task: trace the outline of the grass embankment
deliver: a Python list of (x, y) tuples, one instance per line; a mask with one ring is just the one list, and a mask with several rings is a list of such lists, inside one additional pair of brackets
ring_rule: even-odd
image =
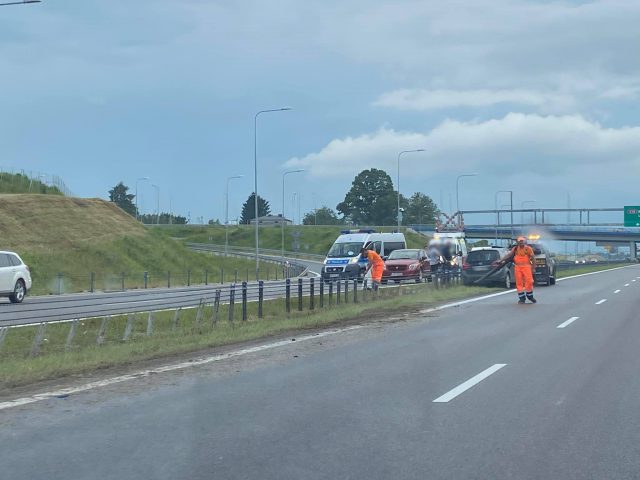
[[(293, 251), (294, 232), (299, 232), (299, 238), (300, 252), (321, 255), (325, 255), (342, 230), (349, 229), (349, 226), (332, 226), (293, 225), (284, 227), (285, 251), (289, 252)], [(225, 227), (220, 225), (194, 226), (176, 226), (148, 227), (160, 232), (164, 235), (195, 243), (205, 243), (221, 245), (225, 243)], [(255, 247), (254, 226), (244, 225), (228, 226), (229, 245), (240, 247)], [(280, 250), (282, 245), (282, 237), (281, 226), (259, 227), (260, 248)], [(407, 231), (403, 227), (408, 248), (423, 248), (426, 242), (426, 237)], [(377, 232), (392, 232), (396, 227), (373, 227)]]
[(23, 174), (15, 174), (4, 172), (0, 172), (0, 193), (32, 193), (58, 195), (62, 195), (62, 193), (56, 186), (48, 186), (40, 181)]
[(633, 265), (627, 262), (623, 262), (619, 263), (614, 263), (594, 265), (593, 264), (589, 265), (573, 267), (565, 269), (558, 270), (557, 273), (558, 278), (567, 277), (580, 274), (589, 273), (600, 271), (607, 270), (620, 267)]
[[(2, 249), (17, 251), (30, 267), (33, 281), (32, 294), (58, 293), (58, 283), (62, 292), (84, 291), (90, 289), (90, 273), (95, 272), (95, 289), (121, 289), (121, 273), (125, 272), (125, 288), (143, 287), (144, 271), (149, 272), (148, 286), (167, 286), (167, 272), (171, 271), (171, 284), (182, 285), (187, 283), (187, 272), (191, 271), (191, 283), (204, 283), (205, 270), (209, 281), (220, 281), (221, 269), (224, 269), (225, 281), (233, 280), (238, 269), (240, 278), (244, 278), (247, 270), (252, 273), (256, 268), (250, 260), (218, 257), (190, 251), (179, 242), (146, 228), (113, 204), (99, 199), (84, 199), (50, 195), (27, 194), (23, 195), (1, 194), (0, 199), (0, 230), (2, 234)], [(57, 274), (62, 274), (60, 282)]]
[(370, 292), (359, 292), (359, 302), (335, 304), (335, 296), (331, 306), (326, 295), (324, 308), (320, 308), (317, 296), (314, 311), (309, 310), (309, 298), (304, 298), (304, 311), (297, 312), (297, 300), (292, 299), (291, 313), (287, 316), (283, 299), (264, 302), (264, 319), (257, 320), (257, 304), (248, 304), (248, 321), (242, 321), (239, 305), (235, 307), (235, 318), (233, 322), (228, 321), (228, 306), (220, 306), (216, 323), (212, 305), (205, 307), (199, 321), (197, 321), (197, 309), (183, 310), (174, 330), (175, 312), (156, 312), (151, 335), (147, 335), (148, 314), (138, 314), (131, 335), (127, 341), (123, 340), (127, 320), (126, 316), (112, 318), (107, 325), (102, 344), (98, 347), (97, 340), (103, 319), (90, 319), (78, 323), (76, 335), (69, 351), (65, 353), (65, 344), (72, 323), (51, 324), (47, 326), (39, 355), (32, 357), (30, 353), (38, 327), (13, 328), (9, 330), (0, 351), (0, 389), (110, 367), (114, 367), (180, 353), (192, 352), (213, 347), (273, 336), (283, 332), (298, 331), (351, 321), (367, 321), (373, 318), (384, 320), (437, 303), (489, 293), (495, 290), (482, 287), (453, 286), (445, 289), (435, 289), (431, 283), (382, 289), (377, 296)]

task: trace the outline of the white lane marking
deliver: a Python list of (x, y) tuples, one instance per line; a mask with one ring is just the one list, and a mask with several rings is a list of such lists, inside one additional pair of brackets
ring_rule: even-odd
[(143, 370), (130, 374), (93, 382), (78, 386), (51, 391), (0, 403), (0, 410), (6, 409), (45, 400), (107, 386), (162, 372), (167, 372), (202, 365), (248, 354), (276, 348), (301, 342), (358, 329), (364, 326), (352, 326), (300, 337), (296, 337), (295, 343), (289, 339), (258, 346), (235, 351), (223, 354), (214, 355), (191, 361), (173, 364), (153, 369)]
[(600, 300), (594, 304), (599, 305), (607, 301), (607, 299), (602, 299)]
[(618, 289), (613, 292), (616, 293), (616, 294), (620, 292), (622, 290)]
[(556, 327), (557, 328), (564, 328), (569, 325), (581, 317), (577, 317), (572, 317), (566, 321)]
[(495, 364), (482, 372), (463, 383), (441, 396), (432, 401), (434, 403), (446, 403), (463, 393), (502, 368), (508, 364)]
[(631, 285), (630, 284), (628, 283), (623, 286), (627, 287)]
[(636, 282), (636, 279), (633, 279), (630, 281), (635, 282)]

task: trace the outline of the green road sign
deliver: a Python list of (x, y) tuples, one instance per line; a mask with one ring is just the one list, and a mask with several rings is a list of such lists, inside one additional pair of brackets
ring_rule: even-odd
[(624, 206), (624, 225), (632, 227), (635, 226), (640, 226), (640, 206)]

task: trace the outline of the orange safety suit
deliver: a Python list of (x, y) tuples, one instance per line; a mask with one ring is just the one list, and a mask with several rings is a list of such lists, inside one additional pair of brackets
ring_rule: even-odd
[(533, 270), (535, 263), (535, 255), (532, 248), (528, 245), (520, 246), (519, 245), (514, 247), (512, 251), (514, 266), (515, 279), (518, 296), (522, 299), (533, 296), (533, 286), (534, 282), (533, 275)]
[(384, 262), (380, 256), (376, 252), (372, 250), (367, 250), (367, 258), (372, 266), (372, 281), (380, 283), (381, 281), (384, 268)]

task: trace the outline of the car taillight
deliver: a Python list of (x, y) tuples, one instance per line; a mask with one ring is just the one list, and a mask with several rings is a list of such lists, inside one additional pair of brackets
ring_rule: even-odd
[(465, 270), (469, 270), (471, 267), (471, 265), (465, 262), (464, 264), (463, 262), (462, 269)]

